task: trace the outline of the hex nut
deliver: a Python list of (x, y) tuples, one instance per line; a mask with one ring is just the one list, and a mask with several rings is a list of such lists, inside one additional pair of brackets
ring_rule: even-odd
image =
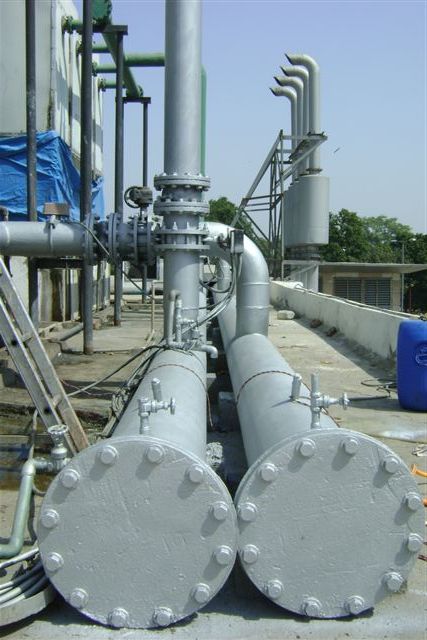
[(301, 456), (308, 458), (312, 457), (315, 453), (316, 449), (316, 445), (314, 441), (309, 438), (305, 438), (300, 441), (297, 448)]
[(61, 472), (60, 477), (60, 481), (63, 486), (68, 489), (74, 489), (78, 484), (80, 480), (80, 474), (74, 469), (66, 469)]
[(124, 609), (120, 607), (113, 609), (110, 613), (108, 617), (108, 621), (110, 625), (116, 628), (121, 628), (126, 627), (129, 623), (129, 613)]
[(409, 551), (414, 553), (419, 551), (421, 548), (423, 544), (423, 540), (421, 536), (417, 534), (412, 533), (408, 535), (407, 542), (407, 547)]
[(210, 510), (215, 520), (220, 522), (225, 520), (229, 514), (229, 510), (228, 506), (225, 502), (221, 501), (217, 501), (211, 505)]
[(214, 553), (214, 557), (218, 564), (225, 566), (229, 565), (233, 558), (233, 551), (229, 546), (225, 545), (221, 545), (217, 547)]
[(45, 558), (44, 563), (45, 568), (48, 572), (53, 573), (57, 571), (63, 567), (64, 561), (62, 555), (56, 552), (52, 552)]
[(318, 617), (321, 612), (321, 605), (320, 601), (315, 598), (307, 598), (303, 604), (303, 611), (306, 616), (313, 617)]
[(395, 474), (398, 469), (400, 465), (398, 458), (394, 456), (390, 455), (384, 458), (382, 462), (382, 465), (385, 471), (390, 474)]
[(366, 607), (364, 599), (360, 596), (356, 595), (348, 598), (345, 603), (345, 607), (350, 614), (357, 615), (361, 613)]
[(192, 465), (191, 465), (187, 471), (188, 478), (189, 478), (191, 482), (195, 484), (199, 484), (203, 482), (205, 473), (202, 465), (196, 463)]
[(153, 618), (155, 624), (161, 627), (166, 627), (170, 625), (173, 621), (173, 613), (171, 609), (164, 607), (162, 607), (155, 610)]
[(247, 564), (251, 564), (255, 563), (258, 559), (259, 555), (259, 550), (257, 546), (252, 544), (248, 544), (244, 546), (244, 547), (241, 553), (242, 560)]
[(154, 464), (158, 464), (161, 463), (164, 457), (164, 448), (159, 445), (152, 445), (147, 448), (145, 455), (148, 460), (148, 461)]
[(60, 517), (57, 511), (53, 509), (47, 509), (41, 513), (40, 521), (43, 526), (48, 529), (51, 529), (55, 527), (59, 524)]
[(392, 592), (398, 592), (401, 587), (404, 581), (402, 575), (396, 572), (391, 571), (385, 574), (383, 578), (385, 584), (388, 589)]
[(270, 462), (267, 462), (262, 464), (259, 470), (259, 474), (263, 481), (268, 483), (272, 482), (276, 479), (278, 474), (278, 470), (275, 464)]
[(84, 589), (78, 588), (72, 589), (72, 591), (68, 600), (72, 607), (79, 609), (83, 608), (87, 604), (88, 598), (88, 593)]
[(203, 604), (208, 602), (211, 596), (211, 590), (208, 584), (201, 583), (197, 583), (192, 592), (192, 596), (199, 604)]
[(422, 505), (422, 501), (420, 495), (415, 492), (408, 492), (405, 496), (405, 503), (408, 508), (412, 511), (417, 511)]
[(256, 519), (258, 512), (256, 505), (254, 503), (246, 502), (238, 506), (237, 512), (238, 516), (242, 521), (247, 522), (252, 522)]
[(281, 581), (276, 579), (275, 579), (268, 581), (266, 587), (266, 593), (269, 598), (275, 600), (279, 598), (283, 591), (283, 585)]
[(118, 453), (116, 448), (110, 445), (106, 445), (99, 451), (98, 456), (101, 462), (105, 465), (113, 465), (116, 461), (118, 457)]
[(351, 455), (355, 455), (359, 447), (359, 441), (355, 438), (350, 436), (343, 439), (342, 443), (342, 447), (347, 454), (353, 456)]

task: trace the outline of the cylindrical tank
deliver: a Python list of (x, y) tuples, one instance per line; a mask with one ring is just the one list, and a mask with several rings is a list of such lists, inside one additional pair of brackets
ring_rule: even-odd
[(298, 182), (297, 200), (297, 204), (294, 210), (293, 223), (293, 230), (291, 234), (292, 243), (290, 243), (286, 246), (313, 245), (327, 244), (329, 236), (329, 178), (318, 174), (301, 175)]
[(423, 411), (427, 411), (427, 322), (423, 321), (406, 320), (401, 322), (399, 328), (397, 344), (397, 389), (399, 402), (403, 408), (410, 410)]

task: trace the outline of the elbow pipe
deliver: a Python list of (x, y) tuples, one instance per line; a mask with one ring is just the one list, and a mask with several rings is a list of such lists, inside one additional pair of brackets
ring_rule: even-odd
[(298, 134), (298, 130), (297, 111), (298, 105), (297, 100), (297, 96), (296, 92), (293, 88), (284, 86), (269, 88), (276, 97), (286, 97), (290, 100), (291, 108), (291, 118), (292, 144), (292, 150), (296, 149), (297, 143), (296, 137)]
[[(268, 330), (270, 295), (269, 291), (270, 285), (268, 267), (261, 252), (252, 240), (245, 236), (241, 270), (237, 281), (236, 294), (236, 312), (235, 333), (236, 337), (254, 333), (259, 333), (267, 336)], [(210, 256), (230, 261), (230, 252), (218, 243), (219, 236), (227, 236), (233, 228), (221, 223), (208, 222), (209, 237), (205, 241), (208, 247), (208, 252)]]
[(33, 482), (36, 471), (36, 466), (32, 460), (27, 460), (24, 465), (21, 474), (21, 482), (15, 512), (11, 536), (8, 543), (0, 544), (0, 558), (12, 558), (20, 553), (24, 543), (24, 539), (27, 523), (33, 487)]
[(303, 81), (299, 78), (292, 78), (285, 76), (275, 76), (274, 78), (280, 87), (289, 87), (295, 90), (296, 96), (296, 135), (300, 138), (297, 142), (301, 142), (301, 138), (305, 135), (306, 131), (305, 108), (304, 109), (305, 101), (305, 87)]
[[(308, 73), (308, 98), (309, 120), (308, 125), (310, 134), (320, 133), (320, 69), (318, 64), (312, 57), (305, 54), (287, 54), (287, 58), (291, 64), (303, 67)], [(318, 149), (310, 155), (309, 166), (312, 171), (320, 171), (320, 153)]]

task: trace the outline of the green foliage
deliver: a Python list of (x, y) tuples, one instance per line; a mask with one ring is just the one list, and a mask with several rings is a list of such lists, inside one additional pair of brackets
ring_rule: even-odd
[[(238, 209), (239, 208), (225, 197), (221, 197), (218, 199), (213, 199), (209, 201), (210, 208), (210, 212), (206, 218), (207, 221), (213, 221), (220, 222), (227, 225), (231, 225), (234, 217)], [(247, 236), (254, 240), (258, 241), (253, 231), (250, 223), (248, 220), (241, 216), (236, 226), (242, 229)]]

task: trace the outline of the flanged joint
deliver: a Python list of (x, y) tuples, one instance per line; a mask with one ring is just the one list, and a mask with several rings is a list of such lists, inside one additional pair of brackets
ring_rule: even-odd
[(129, 613), (124, 609), (120, 607), (116, 608), (109, 614), (108, 621), (110, 625), (117, 628), (121, 628), (126, 627), (129, 623)]
[(392, 592), (398, 592), (401, 587), (404, 581), (403, 576), (399, 573), (394, 571), (390, 571), (384, 575), (383, 581), (388, 589)]
[(183, 188), (188, 189), (193, 188), (200, 191), (207, 191), (210, 187), (210, 178), (201, 174), (196, 175), (188, 173), (181, 174), (175, 173), (170, 174), (162, 173), (154, 177), (154, 185), (156, 190), (160, 191), (166, 188), (174, 189), (177, 188)]
[(153, 620), (156, 625), (162, 627), (166, 627), (170, 625), (173, 621), (173, 613), (171, 609), (166, 607), (160, 607), (155, 610), (153, 617)]
[(321, 612), (321, 604), (319, 600), (311, 597), (306, 599), (303, 603), (302, 608), (303, 612), (306, 616), (313, 617), (318, 617)]
[(355, 595), (348, 598), (345, 603), (345, 607), (349, 613), (353, 615), (357, 615), (364, 611), (365, 607), (365, 601), (361, 596)]

